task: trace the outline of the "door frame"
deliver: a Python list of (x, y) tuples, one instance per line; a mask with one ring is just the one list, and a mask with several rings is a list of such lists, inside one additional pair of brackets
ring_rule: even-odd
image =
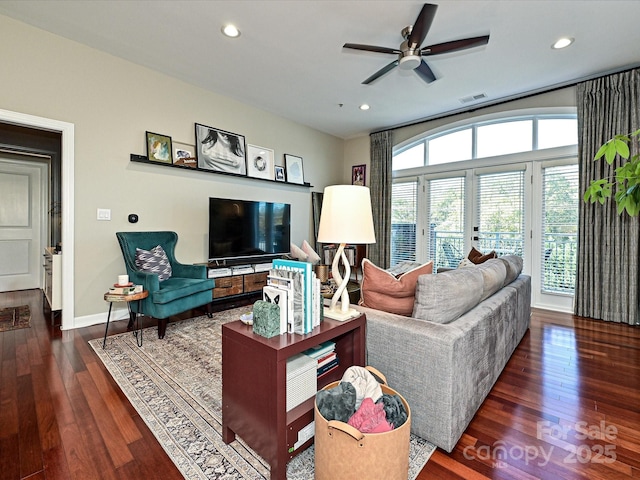
[(7, 123), (44, 130), (59, 132), (61, 136), (62, 149), (61, 168), (62, 184), (61, 188), (62, 210), (62, 220), (61, 239), (63, 248), (62, 263), (62, 321), (61, 330), (74, 329), (75, 318), (74, 305), (74, 175), (74, 124), (57, 120), (0, 109), (0, 121)]

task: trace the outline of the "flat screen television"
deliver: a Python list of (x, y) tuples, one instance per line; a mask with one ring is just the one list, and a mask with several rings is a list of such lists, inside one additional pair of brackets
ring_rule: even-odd
[(219, 198), (210, 197), (209, 202), (209, 262), (226, 261), (223, 263), (238, 263), (242, 261), (246, 261), (274, 258), (290, 251), (290, 205), (285, 203), (278, 203)]

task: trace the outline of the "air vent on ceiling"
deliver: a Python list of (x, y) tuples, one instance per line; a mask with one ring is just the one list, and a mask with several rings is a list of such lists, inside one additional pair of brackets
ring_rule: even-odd
[(464, 104), (480, 100), (487, 98), (487, 95), (483, 93), (479, 94), (477, 94), (466, 97), (460, 98), (460, 102)]

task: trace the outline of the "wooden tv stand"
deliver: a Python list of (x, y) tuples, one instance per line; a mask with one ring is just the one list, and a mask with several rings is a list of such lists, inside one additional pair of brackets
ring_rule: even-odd
[[(220, 276), (209, 277), (215, 279), (215, 284), (212, 295), (213, 297), (213, 303), (245, 304), (261, 298), (262, 289), (267, 283), (268, 271), (259, 271), (261, 272), (239, 273), (231, 273)], [(230, 270), (234, 267), (228, 267), (212, 264), (206, 264), (208, 272), (217, 270), (222, 268)], [(230, 305), (230, 308), (235, 305)]]
[(287, 386), (286, 375), (286, 359), (329, 340), (336, 342), (336, 352), (340, 362), (338, 367), (317, 378), (317, 389), (341, 379), (347, 367), (355, 365), (365, 366), (365, 315), (343, 322), (326, 319), (310, 333), (305, 335), (288, 334), (267, 338), (253, 333), (252, 327), (237, 321), (222, 325), (222, 438), (225, 443), (231, 443), (237, 434), (271, 466), (271, 480), (286, 480), (286, 467), (289, 460), (312, 444), (313, 437), (298, 445), (298, 433), (313, 422), (315, 397), (310, 398), (289, 411), (286, 411)]

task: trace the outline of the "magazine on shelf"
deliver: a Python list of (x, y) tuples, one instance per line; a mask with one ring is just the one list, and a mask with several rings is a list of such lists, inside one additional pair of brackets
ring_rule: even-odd
[(337, 358), (337, 355), (335, 351), (319, 359), (318, 358), (317, 365), (318, 369), (333, 361), (333, 360)]
[(284, 269), (275, 268), (270, 270), (268, 277), (268, 284), (273, 285), (277, 282), (284, 284), (288, 281), (289, 285), (288, 290), (293, 301), (289, 303), (291, 315), (288, 318), (291, 324), (288, 330), (290, 333), (305, 334), (304, 323), (304, 285), (302, 273), (295, 271)]
[(282, 259), (275, 259), (272, 263), (274, 269), (296, 272), (301, 275), (301, 282), (297, 282), (293, 289), (297, 289), (299, 284), (302, 294), (303, 301), (302, 305), (303, 325), (303, 334), (310, 333), (313, 329), (313, 282), (314, 274), (311, 263), (292, 260)]
[(280, 307), (286, 309), (287, 325), (287, 333), (294, 333), (294, 291), (293, 287), (294, 281), (292, 278), (277, 275), (275, 270), (271, 269), (267, 277), (267, 286), (280, 289), (287, 292), (286, 304)]
[(327, 341), (311, 348), (309, 348), (302, 353), (317, 360), (318, 359), (323, 357), (334, 351), (336, 346), (335, 342), (331, 341)]
[(334, 360), (321, 367), (318, 368), (317, 372), (317, 376), (320, 376), (332, 369), (338, 366), (339, 362), (339, 358), (335, 358)]
[(263, 287), (263, 301), (264, 301), (278, 305), (280, 313), (280, 334), (288, 333), (288, 290), (274, 286), (267, 285)]

